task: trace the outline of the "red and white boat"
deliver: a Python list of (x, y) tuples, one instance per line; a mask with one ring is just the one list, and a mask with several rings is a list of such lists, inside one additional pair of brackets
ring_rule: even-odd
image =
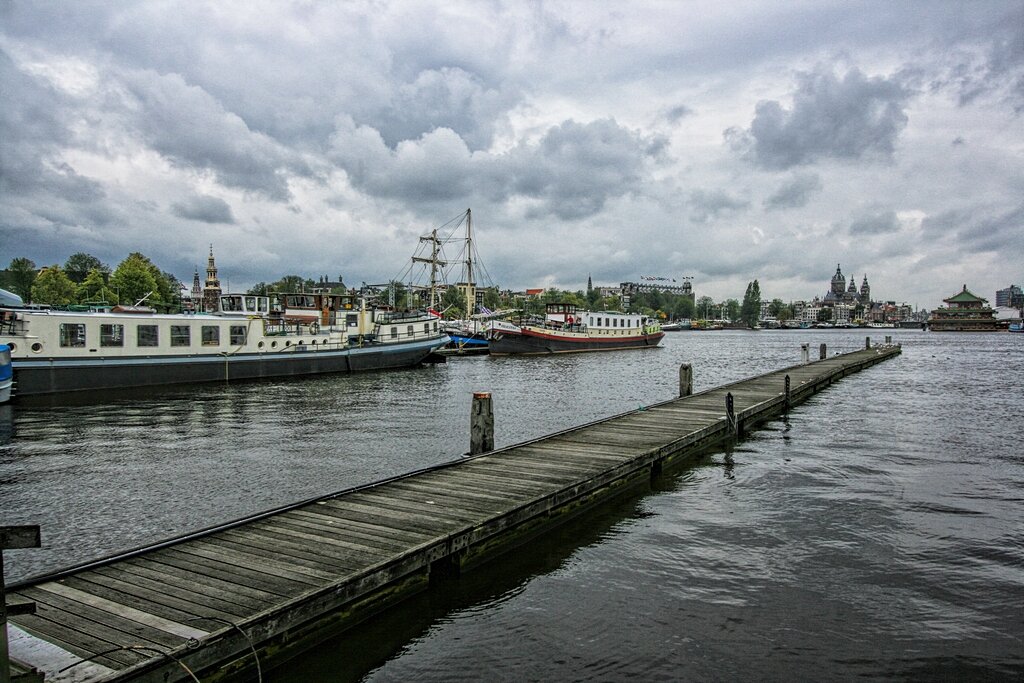
[(656, 347), (664, 336), (659, 323), (641, 314), (604, 311), (579, 311), (574, 304), (553, 303), (548, 305), (544, 319), (521, 321), (517, 324), (502, 323), (493, 325), (490, 331), (490, 355), (533, 354), (597, 351)]

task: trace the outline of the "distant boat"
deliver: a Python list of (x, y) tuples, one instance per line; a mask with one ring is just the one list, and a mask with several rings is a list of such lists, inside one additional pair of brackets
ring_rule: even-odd
[(672, 331), (692, 330), (692, 324), (690, 319), (681, 319), (671, 322), (661, 324), (661, 330), (667, 332)]
[(1014, 333), (1020, 333), (1024, 332), (1024, 321), (1017, 321), (1019, 322), (1014, 322), (1009, 325), (1008, 331)]
[(656, 347), (665, 335), (658, 323), (639, 314), (602, 311), (580, 311), (574, 304), (560, 303), (549, 303), (544, 319), (526, 320), (517, 325), (507, 324), (493, 328), (490, 344), (490, 355), (542, 354), (597, 351)]
[(9, 346), (5, 344), (0, 344), (0, 404), (5, 403), (10, 399), (11, 390), (13, 383), (12, 360)]

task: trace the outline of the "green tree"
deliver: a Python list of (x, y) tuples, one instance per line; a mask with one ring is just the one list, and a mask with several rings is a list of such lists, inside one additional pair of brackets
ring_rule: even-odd
[(458, 319), (462, 317), (466, 309), (466, 302), (462, 291), (454, 287), (448, 287), (442, 297), (440, 306), (442, 311), (446, 317)]
[(758, 323), (760, 316), (761, 300), (759, 284), (757, 278), (753, 281), (748, 283), (741, 307), (739, 317), (745, 325), (753, 329)]
[(735, 299), (727, 299), (724, 304), (724, 311), (725, 319), (729, 321), (737, 321), (740, 317), (741, 306), (739, 301)]
[(252, 295), (263, 296), (267, 296), (271, 290), (267, 283), (261, 281), (252, 286), (247, 292), (247, 294)]
[(158, 295), (159, 286), (153, 272), (152, 263), (145, 257), (138, 253), (132, 253), (117, 266), (110, 279), (110, 287), (114, 289), (118, 303), (134, 304), (149, 295), (146, 301), (152, 304), (161, 302), (154, 300)]
[(42, 269), (32, 286), (32, 300), (38, 303), (46, 303), (56, 306), (62, 306), (72, 303), (75, 299), (76, 290), (75, 285), (67, 276), (59, 265), (54, 265)]
[(11, 291), (19, 296), (27, 303), (32, 302), (32, 286), (38, 274), (38, 270), (35, 263), (28, 258), (19, 257), (12, 259), (7, 271), (6, 283)]
[(76, 298), (79, 303), (83, 303), (91, 301), (106, 301), (108, 296), (106, 280), (104, 273), (98, 268), (93, 268), (78, 286), (76, 290)]
[(484, 290), (483, 305), (490, 309), (495, 310), (501, 307), (501, 301), (497, 287), (489, 287)]
[(269, 286), (272, 292), (279, 293), (298, 293), (304, 291), (306, 280), (298, 275), (288, 275), (270, 285)]
[(89, 254), (78, 252), (69, 256), (64, 265), (64, 270), (66, 274), (71, 280), (77, 284), (81, 284), (94, 269), (106, 274), (110, 274), (110, 269), (97, 258)]
[(701, 296), (696, 303), (696, 314), (698, 315), (703, 319), (709, 319), (714, 318), (713, 310), (715, 306), (713, 299), (708, 296)]

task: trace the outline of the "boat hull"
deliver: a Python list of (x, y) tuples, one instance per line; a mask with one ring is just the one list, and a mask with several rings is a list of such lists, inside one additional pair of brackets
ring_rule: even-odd
[(445, 337), (416, 342), (374, 345), (324, 351), (312, 346), (294, 347), (287, 352), (226, 355), (198, 355), (167, 357), (132, 357), (73, 359), (37, 359), (13, 362), (17, 396), (24, 396), (68, 392), (209, 382), (262, 379), (333, 373), (359, 372), (416, 366), (448, 341)]
[(490, 355), (534, 355), (560, 353), (585, 352), (656, 347), (664, 336), (662, 332), (626, 337), (597, 338), (584, 335), (568, 336), (540, 333), (532, 330), (524, 329), (517, 332), (502, 332), (490, 341)]

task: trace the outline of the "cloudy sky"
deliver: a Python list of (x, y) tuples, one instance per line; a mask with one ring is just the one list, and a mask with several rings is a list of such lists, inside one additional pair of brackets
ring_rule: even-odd
[(46, 266), (83, 250), (113, 266), (134, 250), (189, 282), (213, 243), (222, 281), (237, 289), (290, 274), (344, 276), (347, 283), (386, 281), (404, 272), (421, 236), (472, 207), (477, 248), (492, 282), (504, 288), (578, 288), (654, 276), (693, 279), (697, 295), (741, 298), (747, 282), (757, 277), (765, 298), (800, 299), (824, 294), (837, 263), (859, 282), (866, 273), (875, 297), (932, 307), (964, 285), (993, 301), (996, 290), (1024, 280), (1024, 2), (618, 2), (158, 1), (120, 2), (0, 0), (0, 267), (19, 255)]

